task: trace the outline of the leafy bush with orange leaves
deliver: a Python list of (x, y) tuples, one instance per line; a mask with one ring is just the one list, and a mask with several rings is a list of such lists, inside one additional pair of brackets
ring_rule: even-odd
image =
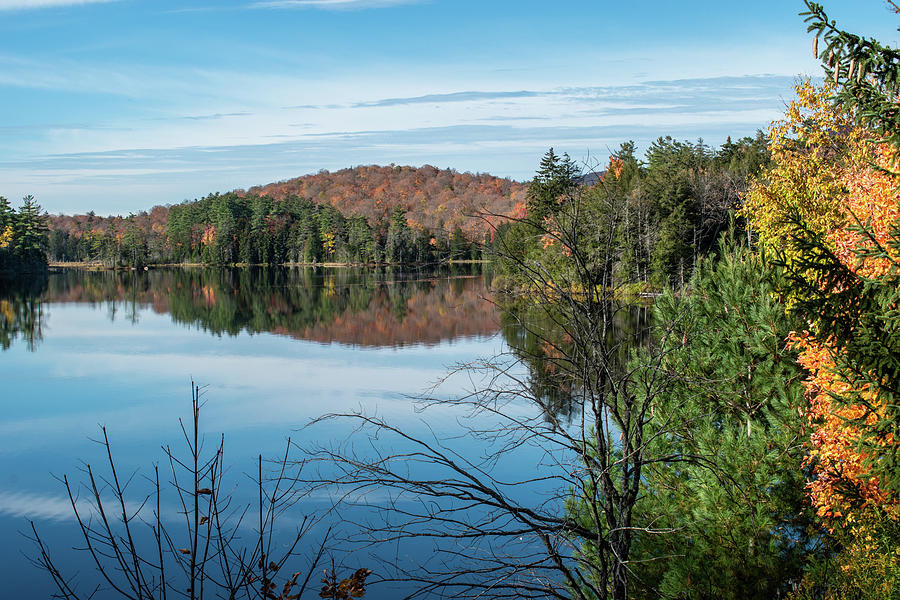
[(743, 211), (763, 246), (776, 251), (789, 276), (784, 291), (791, 309), (803, 316), (809, 327), (792, 335), (790, 344), (800, 352), (798, 362), (807, 370), (805, 415), (811, 426), (808, 462), (813, 471), (807, 488), (813, 505), (826, 528), (840, 537), (837, 559), (843, 574), (841, 586), (860, 589), (862, 574), (877, 571), (885, 575), (880, 579), (900, 582), (900, 566), (889, 542), (878, 545), (878, 539), (900, 540), (889, 535), (900, 523), (900, 481), (897, 438), (900, 413), (895, 397), (900, 371), (900, 268), (900, 210), (896, 179), (889, 169), (895, 148), (872, 140), (872, 131), (859, 124), (852, 110), (834, 108), (831, 99), (835, 86), (817, 88), (805, 81), (797, 86), (798, 99), (789, 106), (785, 120), (774, 124), (770, 132), (774, 164), (753, 187)]

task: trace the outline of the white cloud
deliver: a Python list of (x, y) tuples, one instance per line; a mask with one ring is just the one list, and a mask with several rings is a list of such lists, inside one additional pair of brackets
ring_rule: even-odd
[(251, 4), (250, 7), (257, 8), (289, 9), (294, 8), (315, 8), (329, 10), (351, 10), (356, 9), (379, 8), (420, 3), (423, 0), (266, 0)]
[(62, 521), (72, 517), (72, 509), (70, 501), (64, 496), (60, 495), (53, 496), (23, 492), (0, 492), (0, 515), (18, 518), (36, 519), (56, 521)]
[(68, 6), (113, 2), (119, 0), (0, 0), (0, 11), (23, 10)]
[[(463, 87), (463, 81), (406, 80), (380, 82), (373, 78), (293, 79), (278, 73), (250, 73), (145, 67), (130, 74), (115, 68), (105, 80), (102, 68), (6, 60), (0, 54), (0, 82), (84, 86), (87, 81), (109, 93), (126, 91), (141, 104), (157, 96), (175, 100), (135, 116), (100, 116), (70, 124), (51, 122), (32, 130), (18, 142), (0, 146), (0, 177), (10, 198), (34, 193), (51, 212), (93, 210), (116, 213), (296, 176), (323, 168), (338, 169), (354, 164), (433, 164), (528, 179), (535, 159), (550, 146), (561, 147), (575, 157), (599, 156), (604, 159), (623, 140), (634, 139), (642, 149), (660, 134), (719, 143), (728, 135), (750, 135), (783, 113), (783, 101), (791, 92), (792, 77), (777, 76), (701, 78), (602, 85), (532, 86), (516, 81)], [(129, 203), (97, 203), (102, 189), (129, 189)], [(12, 140), (21, 134), (0, 128), (0, 139)], [(274, 97), (255, 95), (259, 89), (278, 89)], [(229, 90), (211, 99), (205, 90)], [(197, 91), (189, 79), (204, 82)]]

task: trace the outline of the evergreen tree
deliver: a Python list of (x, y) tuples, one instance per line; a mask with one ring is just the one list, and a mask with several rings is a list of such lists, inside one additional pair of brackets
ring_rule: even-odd
[(191, 253), (191, 224), (188, 218), (188, 209), (185, 204), (173, 205), (169, 210), (167, 226), (167, 246), (175, 262), (187, 261)]
[[(860, 120), (895, 149), (894, 164), (896, 168), (900, 140), (900, 107), (897, 102), (897, 94), (900, 89), (900, 51), (876, 40), (841, 30), (834, 21), (829, 19), (823, 7), (818, 3), (804, 0), (808, 11), (801, 13), (809, 24), (808, 31), (815, 33), (814, 54), (822, 62), (827, 78), (839, 84), (835, 99), (838, 104), (855, 112)], [(900, 13), (900, 7), (891, 1), (895, 13)]]
[(556, 212), (561, 197), (573, 191), (578, 185), (577, 178), (579, 171), (577, 167), (566, 153), (560, 158), (551, 147), (546, 154), (542, 157), (539, 168), (529, 187), (526, 206), (530, 217), (537, 222)]
[[(803, 460), (805, 453), (797, 410), (803, 403), (802, 372), (785, 346), (785, 337), (800, 324), (786, 315), (783, 305), (774, 300), (776, 271), (746, 249), (725, 249), (720, 260), (705, 260), (682, 295), (668, 291), (654, 306), (654, 342), (649, 349), (639, 351), (632, 365), (650, 365), (649, 356), (658, 351), (664, 358), (661, 370), (678, 375), (653, 405), (647, 437), (653, 440), (647, 453), (661, 458), (647, 465), (641, 478), (641, 495), (635, 509), (630, 592), (636, 598), (767, 600), (785, 594), (798, 579), (815, 544), (809, 537), (812, 514), (805, 500)], [(578, 498), (568, 508), (575, 519), (590, 519), (591, 510)], [(594, 550), (591, 541), (584, 542), (583, 556), (588, 559)]]
[(141, 267), (146, 263), (148, 252), (146, 241), (135, 221), (135, 215), (131, 213), (126, 220), (124, 229), (122, 234), (121, 255), (121, 263), (135, 268)]
[(655, 408), (654, 426), (665, 432), (672, 422), (681, 424), (658, 441), (660, 455), (670, 454), (673, 462), (651, 465), (646, 476), (644, 501), (639, 505), (643, 525), (674, 532), (666, 535), (643, 535), (636, 538), (637, 556), (651, 560), (639, 573), (643, 597), (654, 598), (658, 589), (664, 596), (697, 599), (766, 599), (784, 595), (799, 578), (815, 545), (809, 537), (813, 515), (804, 495), (804, 438), (796, 411), (804, 405), (801, 370), (794, 354), (785, 349), (785, 338), (801, 324), (785, 315), (784, 306), (774, 300), (778, 273), (761, 258), (743, 249), (724, 250), (721, 260), (705, 260), (683, 296), (668, 293), (655, 304), (658, 337), (666, 347), (666, 369), (681, 375)]
[(354, 262), (367, 262), (374, 261), (375, 243), (371, 228), (364, 217), (360, 216), (350, 218), (348, 226), (348, 251), (349, 259)]
[(401, 207), (396, 207), (392, 213), (390, 222), (387, 233), (385, 248), (386, 260), (392, 263), (400, 263), (407, 262), (412, 253), (412, 234), (407, 221), (406, 211)]
[(680, 286), (690, 277), (695, 243), (694, 235), (698, 203), (693, 179), (698, 169), (702, 168), (707, 157), (700, 147), (697, 152), (692, 145), (667, 137), (657, 139), (650, 147), (647, 153), (648, 166), (642, 185), (642, 192), (648, 196), (654, 214), (652, 218), (658, 232), (650, 255), (651, 281), (661, 286), (674, 283)]
[(318, 222), (313, 212), (309, 211), (304, 215), (304, 219), (300, 225), (302, 245), (302, 262), (311, 263), (321, 262), (323, 257), (322, 242)]
[(36, 267), (46, 264), (47, 260), (45, 250), (47, 243), (47, 230), (46, 219), (40, 206), (36, 203), (31, 195), (23, 197), (23, 203), (14, 219), (13, 230), (13, 243), (14, 251), (20, 261), (28, 265)]
[(253, 263), (271, 263), (271, 243), (268, 219), (270, 208), (270, 200), (266, 197), (253, 196), (250, 203), (249, 241), (252, 246), (248, 262)]
[(214, 251), (215, 262), (221, 264), (229, 264), (237, 261), (239, 254), (237, 235), (237, 221), (235, 216), (236, 202), (232, 193), (216, 197), (212, 207), (213, 216), (212, 220), (215, 228)]
[(468, 260), (471, 256), (471, 246), (465, 236), (461, 228), (457, 227), (451, 232), (450, 239), (450, 257), (454, 260)]

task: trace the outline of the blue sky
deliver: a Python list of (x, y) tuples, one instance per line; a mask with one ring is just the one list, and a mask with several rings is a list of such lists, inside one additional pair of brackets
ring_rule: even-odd
[[(819, 75), (801, 17), (802, 2), (792, 0), (644, 2), (493, 0), (159, 0), (0, 0), (0, 193), (16, 203), (30, 193), (50, 212), (118, 214), (319, 171), (361, 164), (426, 164), (528, 179), (549, 146), (580, 160), (600, 162), (624, 140), (634, 139), (642, 149), (660, 134), (718, 144), (727, 136), (750, 135), (780, 115), (797, 75)], [(844, 27), (897, 45), (896, 19), (880, 0), (825, 1), (831, 15)]]

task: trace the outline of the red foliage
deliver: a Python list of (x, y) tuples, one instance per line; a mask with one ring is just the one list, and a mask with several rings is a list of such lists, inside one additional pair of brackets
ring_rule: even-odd
[[(236, 192), (239, 196), (262, 195), (279, 200), (291, 195), (307, 198), (319, 204), (330, 204), (346, 216), (364, 215), (373, 226), (379, 219), (387, 220), (397, 206), (405, 208), (410, 228), (450, 232), (459, 226), (470, 240), (480, 241), (503, 220), (498, 216), (474, 218), (479, 212), (523, 217), (527, 184), (486, 174), (460, 173), (451, 169), (441, 170), (427, 165), (420, 168), (411, 167), (370, 165), (345, 169), (331, 173), (326, 171)], [(121, 216), (102, 217), (91, 214), (50, 216), (49, 227), (79, 237), (89, 232), (115, 237), (123, 232), (127, 221)], [(165, 236), (169, 206), (155, 206), (148, 212), (143, 211), (135, 216), (135, 225), (148, 239)]]
[[(865, 418), (865, 426), (873, 426), (883, 409), (875, 391), (867, 388), (853, 390), (839, 375), (835, 359), (835, 350), (827, 340), (816, 339), (810, 332), (795, 335), (791, 343), (800, 349), (799, 361), (810, 374), (804, 385), (809, 403), (808, 416), (813, 429), (810, 442), (810, 461), (814, 466), (814, 476), (809, 485), (812, 502), (822, 518), (847, 518), (859, 504), (896, 511), (900, 509), (900, 500), (882, 488), (880, 480), (869, 473), (865, 463), (867, 457), (859, 444), (863, 433), (855, 421)], [(846, 192), (840, 207), (847, 224), (866, 223), (876, 241), (885, 248), (889, 248), (890, 228), (900, 217), (896, 180), (882, 171), (864, 165), (848, 170), (843, 179)], [(847, 268), (867, 278), (881, 278), (888, 273), (890, 261), (884, 258), (859, 260), (858, 249), (874, 245), (871, 240), (852, 227), (842, 226), (827, 231), (826, 235), (834, 245), (836, 255)], [(847, 397), (852, 392), (857, 393), (865, 402), (878, 408), (875, 413), (869, 413), (863, 405), (840, 405), (833, 400), (835, 396)], [(876, 149), (877, 159), (883, 163), (889, 159), (889, 149), (883, 146)], [(883, 442), (889, 445), (895, 442), (890, 436)]]
[(457, 227), (461, 228), (470, 239), (482, 239), (492, 228), (492, 221), (472, 217), (479, 212), (514, 216), (518, 204), (523, 206), (528, 185), (486, 174), (460, 173), (451, 169), (443, 170), (427, 165), (419, 168), (403, 166), (380, 166), (370, 165), (345, 169), (334, 172), (322, 172), (272, 184), (250, 188), (245, 194), (265, 195), (277, 199), (292, 195), (308, 198), (318, 203), (330, 204), (347, 216), (362, 215), (372, 223), (388, 218), (393, 209), (399, 206), (405, 209), (411, 226), (436, 231), (451, 231)]

